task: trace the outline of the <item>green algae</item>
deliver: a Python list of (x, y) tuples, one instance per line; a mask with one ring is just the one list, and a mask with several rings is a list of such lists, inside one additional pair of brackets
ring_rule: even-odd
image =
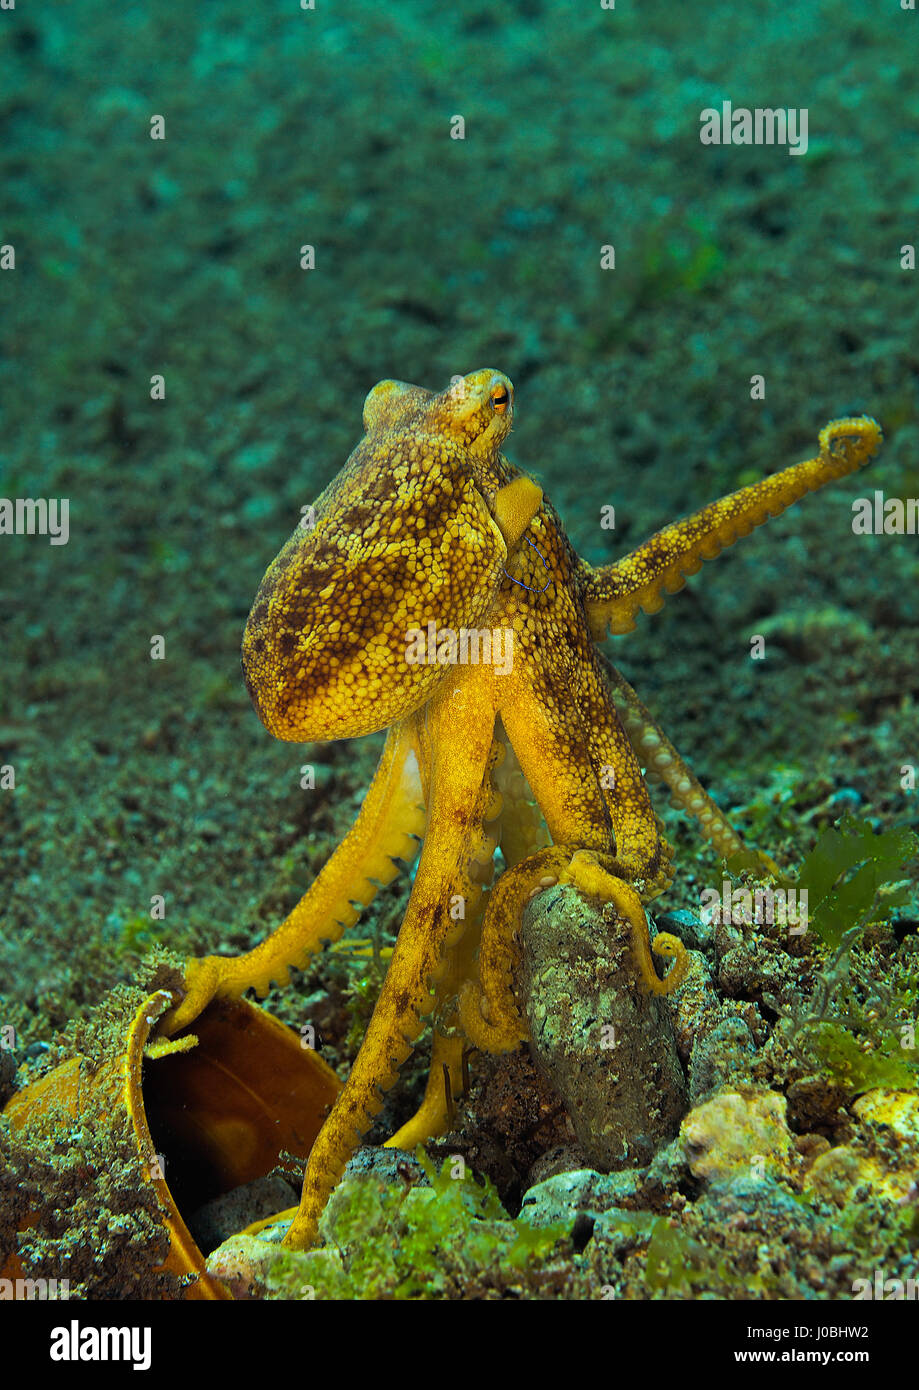
[(730, 1281), (726, 1260), (717, 1257), (683, 1232), (671, 1221), (663, 1217), (656, 1217), (653, 1222), (645, 1260), (645, 1280), (648, 1290), (654, 1295), (666, 1298), (692, 1297), (700, 1289), (727, 1285)]
[(868, 1040), (870, 1050), (866, 1050), (865, 1043), (840, 1021), (830, 1019), (807, 1027), (805, 1048), (811, 1059), (852, 1097), (875, 1087), (898, 1089), (919, 1089), (919, 1064), (909, 1061), (903, 1051), (897, 1052), (895, 1043), (881, 1050), (882, 1044), (875, 1049)]
[(652, 1298), (665, 1299), (693, 1297), (700, 1292), (718, 1289), (725, 1293), (731, 1281), (729, 1268), (717, 1249), (707, 1248), (694, 1239), (671, 1218), (646, 1211), (615, 1210), (606, 1213), (603, 1219), (603, 1239), (612, 1245), (634, 1244), (643, 1268), (642, 1281), (647, 1292)]
[(169, 1235), (155, 1189), (147, 1179), (126, 1113), (112, 1113), (102, 1098), (97, 1105), (85, 1103), (78, 1118), (63, 1108), (51, 1107), (17, 1131), (0, 1118), (0, 1268), (11, 1254), (19, 1257), (25, 1277), (69, 1282), (69, 1297), (83, 1299), (141, 1298), (172, 1299), (183, 1296), (182, 1281), (158, 1268), (169, 1249)]
[(477, 1285), (485, 1297), (531, 1286), (546, 1277), (545, 1261), (567, 1232), (561, 1224), (535, 1229), (523, 1221), (510, 1219), (488, 1178), (480, 1184), (467, 1174), (462, 1160), (446, 1159), (439, 1172), (420, 1148), (416, 1154), (428, 1180), (426, 1186), (388, 1186), (371, 1176), (345, 1180), (337, 1187), (319, 1224), (327, 1248), (301, 1254), (281, 1250), (266, 1275), (270, 1298), (383, 1299), (409, 1300), (427, 1298), (474, 1297)]
[(115, 949), (120, 953), (136, 956), (142, 956), (154, 946), (163, 943), (166, 935), (166, 928), (163, 923), (152, 920), (149, 914), (138, 913), (133, 915), (119, 926)]

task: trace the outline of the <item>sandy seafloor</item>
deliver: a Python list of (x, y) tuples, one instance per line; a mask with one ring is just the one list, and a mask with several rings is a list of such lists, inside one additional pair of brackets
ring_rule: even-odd
[[(15, 767), (16, 790), (0, 792), (0, 1023), (15, 1030), (15, 1062), (40, 1064), (56, 1034), (133, 976), (149, 943), (183, 954), (247, 949), (291, 907), (351, 822), (382, 740), (297, 747), (272, 741), (251, 710), (238, 663), (242, 626), (261, 576), (298, 519), (357, 443), (364, 394), (386, 376), (442, 390), (452, 375), (492, 365), (516, 384), (516, 424), (504, 452), (545, 487), (580, 554), (599, 564), (719, 494), (811, 454), (826, 420), (866, 411), (884, 426), (884, 450), (865, 473), (807, 499), (710, 566), (609, 652), (740, 829), (791, 871), (844, 809), (886, 826), (919, 824), (916, 795), (901, 786), (901, 767), (919, 762), (916, 536), (854, 536), (851, 501), (876, 489), (898, 498), (919, 495), (919, 272), (901, 269), (901, 246), (919, 241), (919, 15), (893, 3), (693, 4), (403, 3), (142, 4), (76, 0), (0, 11), (0, 243), (15, 245), (16, 269), (0, 274), (0, 495), (70, 498), (70, 543), (25, 536), (0, 537), (0, 763)], [(700, 110), (722, 103), (808, 108), (809, 150), (701, 145)], [(661, 908), (697, 910), (701, 885), (721, 878), (715, 853), (661, 802), (677, 852), (677, 877)], [(843, 1297), (856, 1268), (874, 1269), (883, 1241), (824, 1277), (790, 1258), (763, 1297)], [(346, 1072), (354, 964), (337, 963), (299, 981), (314, 1002), (334, 986), (327, 1056)], [(368, 926), (392, 938), (408, 892), (405, 877), (379, 897)], [(917, 930), (916, 903), (900, 908), (876, 970)], [(409, 1115), (424, 1073), (419, 1063), (391, 1104), (396, 1122)], [(296, 1024), (303, 1002), (275, 993), (268, 1006)], [(318, 765), (317, 791), (299, 790), (299, 767)], [(150, 896), (166, 895), (166, 920), (148, 923)], [(752, 634), (766, 634), (766, 660), (749, 659)], [(150, 376), (164, 374), (166, 401), (150, 400)], [(165, 636), (166, 660), (150, 661), (151, 635)], [(302, 244), (315, 245), (316, 269), (298, 268)], [(149, 139), (151, 116), (165, 116), (166, 141)], [(615, 271), (599, 268), (602, 245), (615, 245)], [(765, 377), (765, 400), (751, 400), (752, 375)], [(599, 525), (606, 504), (616, 507), (615, 532)], [(465, 117), (465, 140), (449, 138), (453, 116)], [(643, 1297), (639, 1261), (627, 1296)]]

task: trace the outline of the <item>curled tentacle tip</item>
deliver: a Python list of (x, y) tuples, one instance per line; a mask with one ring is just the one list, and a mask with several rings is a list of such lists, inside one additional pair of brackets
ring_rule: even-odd
[(684, 979), (689, 965), (689, 954), (683, 942), (674, 933), (657, 933), (652, 942), (652, 949), (655, 954), (665, 958), (673, 959), (673, 963), (663, 980), (659, 981), (659, 993), (668, 994), (677, 989)]
[(831, 421), (820, 431), (819, 440), (821, 452), (837, 453), (840, 447), (845, 451), (852, 449), (863, 455), (865, 462), (876, 453), (883, 439), (881, 428), (873, 418), (866, 416), (860, 416)]

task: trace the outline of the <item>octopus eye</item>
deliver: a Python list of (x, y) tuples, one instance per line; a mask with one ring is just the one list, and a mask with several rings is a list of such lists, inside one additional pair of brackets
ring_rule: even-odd
[(494, 387), (491, 393), (491, 401), (493, 409), (496, 414), (504, 414), (506, 411), (510, 402), (510, 395), (508, 389), (504, 385), (500, 384)]

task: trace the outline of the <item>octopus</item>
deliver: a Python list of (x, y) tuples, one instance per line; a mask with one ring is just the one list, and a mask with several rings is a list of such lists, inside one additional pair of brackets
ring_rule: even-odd
[(570, 883), (591, 899), (610, 904), (629, 930), (639, 987), (663, 995), (679, 986), (688, 960), (682, 942), (667, 932), (650, 937), (644, 906), (673, 882), (672, 853), (648, 794), (647, 779), (657, 778), (725, 858), (744, 845), (631, 688), (598, 649), (605, 636), (633, 630), (638, 612), (654, 613), (703, 563), (802, 496), (861, 467), (881, 445), (881, 429), (868, 417), (837, 419), (820, 432), (818, 453), (670, 524), (625, 557), (597, 568), (578, 558), (542, 489), (500, 452), (514, 420), (514, 386), (502, 372), (482, 368), (437, 393), (395, 380), (380, 381), (365, 398), (362, 441), (271, 564), (256, 595), (242, 640), (244, 676), (257, 713), (271, 735), (294, 742), (349, 739), (388, 730), (380, 761), (356, 820), (298, 904), (268, 938), (238, 958), (209, 956), (187, 962), (184, 987), (163, 1031), (185, 1030), (211, 1001), (253, 989), (262, 997), (354, 924), (360, 911), (421, 850), (416, 877), (374, 1012), (349, 1075), (310, 1153), (298, 1208), (284, 1240), (295, 1250), (315, 1245), (324, 1206), (431, 1017), (432, 1051), (428, 1083), (418, 1112), (387, 1141), (405, 1150), (448, 1129), (470, 1047), (498, 1054), (525, 1043), (527, 1031), (515, 984), (521, 916), (529, 898), (557, 883)]

